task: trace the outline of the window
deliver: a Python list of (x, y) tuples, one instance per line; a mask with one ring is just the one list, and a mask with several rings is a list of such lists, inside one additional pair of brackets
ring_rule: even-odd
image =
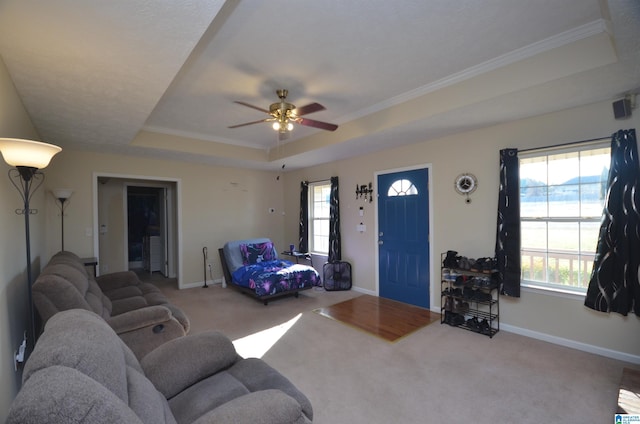
[(410, 181), (405, 179), (396, 180), (390, 187), (386, 196), (390, 197), (410, 195), (417, 195), (418, 191), (414, 184)]
[(324, 182), (312, 183), (309, 184), (309, 248), (310, 252), (327, 255), (329, 248), (330, 195), (331, 187), (329, 180)]
[(581, 293), (586, 293), (595, 255), (607, 183), (610, 160), (610, 148), (606, 139), (598, 143), (562, 150), (540, 150), (519, 156), (520, 167), (521, 251), (523, 285)]

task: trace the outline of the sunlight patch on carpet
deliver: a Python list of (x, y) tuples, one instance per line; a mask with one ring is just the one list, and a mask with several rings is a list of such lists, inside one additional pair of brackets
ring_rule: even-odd
[(234, 340), (233, 343), (239, 355), (245, 358), (253, 357), (256, 358), (262, 358), (287, 332), (298, 321), (302, 314), (298, 314), (298, 315), (286, 322), (268, 329)]
[(313, 310), (320, 315), (340, 322), (391, 342), (395, 342), (423, 327), (440, 320), (440, 315), (423, 308), (375, 296), (364, 295), (327, 307)]

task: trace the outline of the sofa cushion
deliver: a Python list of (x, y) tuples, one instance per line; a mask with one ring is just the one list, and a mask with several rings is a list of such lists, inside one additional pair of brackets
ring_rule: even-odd
[(113, 305), (112, 314), (117, 315), (132, 310), (154, 305), (165, 305), (169, 303), (165, 295), (155, 286), (149, 283), (140, 283), (138, 284), (119, 288), (105, 292), (105, 295), (109, 298)]
[[(153, 383), (155, 387), (169, 399), (194, 384), (229, 367), (240, 359), (231, 341), (221, 333), (214, 331), (206, 331), (187, 338), (174, 339), (160, 346), (148, 354), (140, 361), (145, 374)], [(167, 367), (167, 362), (178, 356), (180, 361), (173, 363), (171, 367)]]
[(191, 386), (169, 400), (170, 407), (176, 419), (180, 423), (190, 423), (204, 415), (209, 411), (214, 409), (236, 398), (250, 393), (246, 387), (234, 377), (224, 371), (205, 379)]
[(175, 422), (171, 414), (166, 400), (145, 376), (139, 363), (131, 351), (104, 320), (90, 312), (77, 309), (58, 313), (48, 321), (46, 327), (25, 367), (23, 380), (27, 381), (38, 372), (50, 367), (59, 366), (71, 368), (91, 379), (97, 385), (102, 386), (131, 408), (144, 423), (170, 423)]
[(254, 392), (271, 389), (277, 389), (285, 393), (295, 399), (301, 405), (302, 410), (309, 419), (313, 419), (313, 408), (308, 398), (299, 390), (283, 375), (262, 360), (255, 358), (250, 358), (237, 362), (226, 371), (243, 384), (249, 391)]
[(263, 390), (265, 391), (254, 392), (234, 399), (209, 412), (197, 420), (192, 424), (208, 424), (212, 423), (221, 424), (229, 424), (248, 423), (257, 424), (266, 423), (310, 424), (311, 422), (302, 411), (299, 404), (292, 398), (279, 390)]
[(73, 308), (82, 308), (96, 313), (106, 319), (111, 316), (112, 305), (109, 299), (103, 295), (96, 282), (83, 276), (81, 272), (74, 268), (61, 263), (55, 263), (44, 268), (38, 279), (34, 282), (32, 290), (34, 302), (41, 316), (45, 322), (57, 312)]
[(68, 265), (83, 273), (86, 277), (90, 277), (90, 276), (81, 258), (72, 252), (66, 251), (60, 251), (53, 255), (48, 264), (54, 264), (59, 263)]
[(10, 409), (7, 424), (41, 423), (54, 424), (66, 424), (70, 423), (87, 424), (111, 424), (116, 423), (143, 424), (142, 420), (129, 408), (127, 404), (104, 386), (77, 370), (64, 366), (52, 366), (33, 373), (23, 384)]

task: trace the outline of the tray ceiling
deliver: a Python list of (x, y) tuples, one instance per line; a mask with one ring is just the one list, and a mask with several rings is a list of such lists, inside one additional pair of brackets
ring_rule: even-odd
[[(292, 169), (494, 124), (604, 100), (614, 100), (639, 88), (640, 84), (640, 5), (636, 0), (570, 0), (488, 1), (412, 0), (394, 2), (373, 0), (327, 1), (241, 0), (140, 1), (2, 0), (0, 4), (0, 53), (42, 140), (70, 148), (264, 169), (279, 169), (284, 161)], [(287, 140), (280, 140), (267, 123), (232, 129), (228, 126), (267, 117), (259, 111), (236, 104), (234, 99), (265, 108), (277, 100), (276, 89), (288, 88), (290, 102), (300, 106), (317, 101), (327, 108), (308, 117), (341, 125), (335, 133), (297, 126)]]

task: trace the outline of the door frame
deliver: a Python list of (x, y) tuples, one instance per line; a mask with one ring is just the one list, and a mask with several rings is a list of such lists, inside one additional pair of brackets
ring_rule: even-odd
[[(163, 183), (171, 183), (175, 184), (175, 199), (172, 199), (175, 205), (175, 219), (171, 220), (175, 222), (175, 240), (169, 243), (169, 249), (175, 245), (175, 252), (168, 252), (177, 260), (173, 272), (169, 272), (171, 278), (177, 278), (178, 288), (180, 288), (183, 280), (183, 249), (182, 230), (181, 179), (162, 177), (125, 174), (94, 172), (92, 181), (93, 189), (93, 255), (99, 259), (99, 192), (99, 178), (113, 178), (126, 180), (131, 185), (136, 185), (136, 182), (144, 182), (155, 181), (160, 185)], [(126, 197), (126, 189), (123, 195)], [(126, 215), (126, 206), (124, 212)]]
[[(430, 264), (429, 275), (429, 301), (430, 303), (429, 310), (440, 313), (440, 306), (434, 304), (434, 298), (439, 297), (439, 293), (434, 293), (434, 287), (437, 285), (433, 283), (437, 277), (434, 264), (439, 263), (439, 258), (434, 262), (435, 256), (433, 246), (433, 183), (432, 163), (426, 163), (407, 167), (388, 169), (374, 172), (374, 180), (373, 185), (375, 193), (379, 193), (378, 181), (378, 177), (382, 175), (421, 169), (426, 169), (428, 176), (428, 207), (429, 259)], [(375, 275), (375, 292), (376, 296), (380, 296), (379, 254), (378, 243), (379, 226), (378, 207), (378, 195), (376, 195), (374, 206), (374, 223), (375, 231), (373, 243), (374, 243)]]

